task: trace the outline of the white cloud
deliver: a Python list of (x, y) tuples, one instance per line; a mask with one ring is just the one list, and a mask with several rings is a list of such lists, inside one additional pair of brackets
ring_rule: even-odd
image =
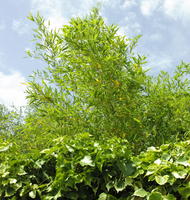
[(10, 105), (18, 106), (22, 106), (26, 105), (25, 93), (24, 92), (26, 88), (26, 86), (22, 84), (22, 83), (26, 82), (25, 78), (18, 72), (13, 72), (10, 74), (5, 74), (1, 72), (0, 73), (0, 103), (4, 104), (7, 106), (12, 106)]
[(146, 66), (147, 69), (152, 69), (148, 72), (151, 74), (156, 74), (160, 72), (161, 70), (169, 72), (172, 72), (174, 68), (173, 69), (174, 65), (173, 67), (173, 61), (172, 57), (165, 55), (153, 55), (148, 57), (150, 58), (146, 60), (148, 61), (148, 62)]
[(92, 7), (98, 5), (99, 2), (100, 5), (116, 6), (118, 5), (117, 1), (113, 0), (109, 1), (109, 0), (70, 0), (31, 0), (31, 12), (33, 13), (37, 13), (35, 12), (39, 11), (41, 15), (51, 22), (51, 27), (54, 28), (59, 28), (63, 25), (68, 23), (68, 20), (72, 17), (84, 16), (89, 12)]
[(162, 39), (162, 35), (159, 33), (153, 33), (155, 34), (151, 34), (149, 37), (149, 39), (153, 41), (157, 41)]
[(4, 22), (2, 20), (0, 23), (0, 31), (4, 30), (5, 28), (6, 27)]
[(159, 11), (163, 12), (174, 19), (190, 20), (190, 0), (142, 0), (140, 5), (140, 9), (143, 15), (147, 16), (151, 16), (153, 13), (154, 12), (159, 10)]
[(50, 28), (58, 28), (62, 26), (66, 21), (66, 20), (62, 15), (62, 8), (61, 1), (57, 0), (32, 0), (31, 3), (32, 10), (31, 8), (32, 13), (40, 12), (40, 14), (44, 16), (49, 22), (50, 20)]
[(13, 30), (20, 35), (22, 35), (27, 33), (31, 30), (30, 29), (29, 23), (28, 25), (26, 22), (14, 19), (12, 22), (12, 30)]
[(138, 24), (137, 17), (133, 12), (128, 12), (127, 18), (126, 16), (120, 23), (120, 28), (118, 32), (121, 35), (128, 35), (130, 37), (136, 35), (141, 34), (141, 26), (139, 22)]
[(124, 0), (122, 7), (123, 8), (130, 8), (135, 5), (137, 5), (137, 4), (136, 0)]
[(190, 0), (165, 0), (163, 6), (165, 13), (169, 16), (175, 19), (190, 20)]
[(142, 0), (141, 3), (140, 7), (142, 14), (146, 16), (150, 16), (158, 7), (161, 1), (162, 0)]
[[(88, 1), (81, 2), (80, 0), (76, 1), (56, 0), (32, 0), (31, 3), (31, 8), (32, 13), (39, 11), (41, 15), (51, 22), (51, 28), (60, 28), (63, 24), (67, 24), (68, 23), (68, 19), (71, 17), (77, 16), (81, 14), (85, 11), (85, 9), (90, 6), (93, 2), (92, 0)], [(84, 8), (84, 4), (85, 6), (86, 8)]]
[(67, 20), (62, 17), (62, 16), (57, 15), (53, 15), (48, 17), (48, 21), (50, 21), (50, 25), (49, 28), (51, 29), (60, 28), (64, 25), (68, 24)]
[(0, 68), (4, 67), (3, 66), (3, 61), (2, 63), (3, 58), (3, 54), (0, 50)]
[[(0, 70), (5, 70), (6, 68), (4, 63), (5, 57), (5, 56), (4, 52), (0, 51)], [(1, 84), (1, 83), (0, 82), (0, 84)]]

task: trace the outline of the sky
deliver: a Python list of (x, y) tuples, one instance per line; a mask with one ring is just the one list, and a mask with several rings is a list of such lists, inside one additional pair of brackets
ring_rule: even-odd
[(98, 3), (101, 3), (101, 13), (107, 24), (115, 24), (120, 27), (119, 34), (131, 38), (137, 35), (142, 35), (139, 41), (136, 51), (142, 55), (146, 56), (148, 62), (145, 67), (150, 69), (151, 74), (158, 74), (161, 69), (171, 73), (181, 61), (190, 62), (190, 0), (15, 0), (0, 0), (1, 4), (0, 9), (0, 104), (20, 106), (26, 105), (26, 87), (25, 83), (32, 72), (38, 69), (42, 69), (46, 66), (42, 62), (26, 57), (25, 50), (34, 48), (34, 44), (32, 41), (34, 24), (26, 19), (30, 12), (34, 14), (39, 11), (46, 19), (51, 21), (52, 28), (58, 28), (67, 23), (71, 17), (84, 16), (89, 13), (90, 9)]

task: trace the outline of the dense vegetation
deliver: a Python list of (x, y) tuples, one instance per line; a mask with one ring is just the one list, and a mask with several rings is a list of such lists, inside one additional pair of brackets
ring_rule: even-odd
[(93, 9), (89, 15), (83, 18), (75, 18), (70, 20), (69, 24), (55, 30), (50, 29), (49, 24), (39, 15), (29, 17), (37, 26), (33, 33), (37, 48), (32, 52), (27, 52), (29, 56), (43, 60), (47, 65), (46, 69), (34, 73), (28, 82), (27, 92), (28, 104), (24, 114), (17, 111), (10, 111), (2, 105), (0, 111), (0, 198), (4, 200), (30, 199), (45, 200), (77, 199), (82, 200), (97, 199), (101, 200), (128, 199), (138, 200), (142, 199), (157, 200), (165, 200), (186, 199), (190, 198), (190, 82), (188, 78), (190, 71), (190, 64), (182, 63), (178, 66), (173, 74), (161, 71), (157, 76), (149, 76), (142, 66), (146, 63), (146, 57), (133, 52), (138, 40), (139, 36), (130, 39), (117, 33), (118, 27), (114, 25), (106, 25), (103, 19), (99, 14), (97, 9)]

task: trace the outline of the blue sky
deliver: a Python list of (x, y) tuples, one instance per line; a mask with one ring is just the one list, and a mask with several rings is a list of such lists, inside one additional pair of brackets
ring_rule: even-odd
[(32, 37), (32, 30), (35, 25), (26, 19), (29, 12), (36, 13), (38, 10), (44, 17), (52, 22), (52, 28), (59, 27), (63, 24), (66, 24), (71, 17), (86, 15), (93, 6), (100, 2), (102, 5), (101, 13), (107, 23), (113, 23), (120, 26), (119, 34), (124, 34), (128, 37), (132, 37), (139, 34), (143, 34), (138, 44), (137, 51), (146, 56), (148, 63), (146, 67), (151, 68), (150, 74), (156, 74), (161, 70), (172, 72), (181, 61), (190, 62), (190, 0), (101, 0), (35, 0), (7, 0), (1, 1), (0, 12), (0, 102), (9, 105), (13, 104), (17, 106), (21, 106), (26, 104), (25, 93), (26, 86), (21, 83), (25, 82), (30, 74), (37, 69), (44, 67), (39, 61), (25, 58), (25, 50), (33, 48)]

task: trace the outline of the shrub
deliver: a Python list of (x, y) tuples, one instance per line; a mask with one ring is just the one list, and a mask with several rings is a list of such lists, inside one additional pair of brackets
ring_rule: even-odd
[(108, 199), (147, 199), (151, 200), (160, 199), (170, 200), (179, 199), (188, 199), (190, 195), (189, 189), (190, 153), (190, 141), (182, 142), (160, 146), (159, 148), (151, 147), (137, 156), (132, 155), (129, 143), (125, 140), (116, 138), (97, 140), (87, 133), (78, 135), (73, 141), (68, 137), (57, 138), (51, 148), (43, 150), (40, 154), (32, 155), (27, 155), (20, 157), (10, 158), (0, 164), (0, 177), (1, 199), (50, 199), (54, 200), (59, 199), (97, 199), (101, 200)]

